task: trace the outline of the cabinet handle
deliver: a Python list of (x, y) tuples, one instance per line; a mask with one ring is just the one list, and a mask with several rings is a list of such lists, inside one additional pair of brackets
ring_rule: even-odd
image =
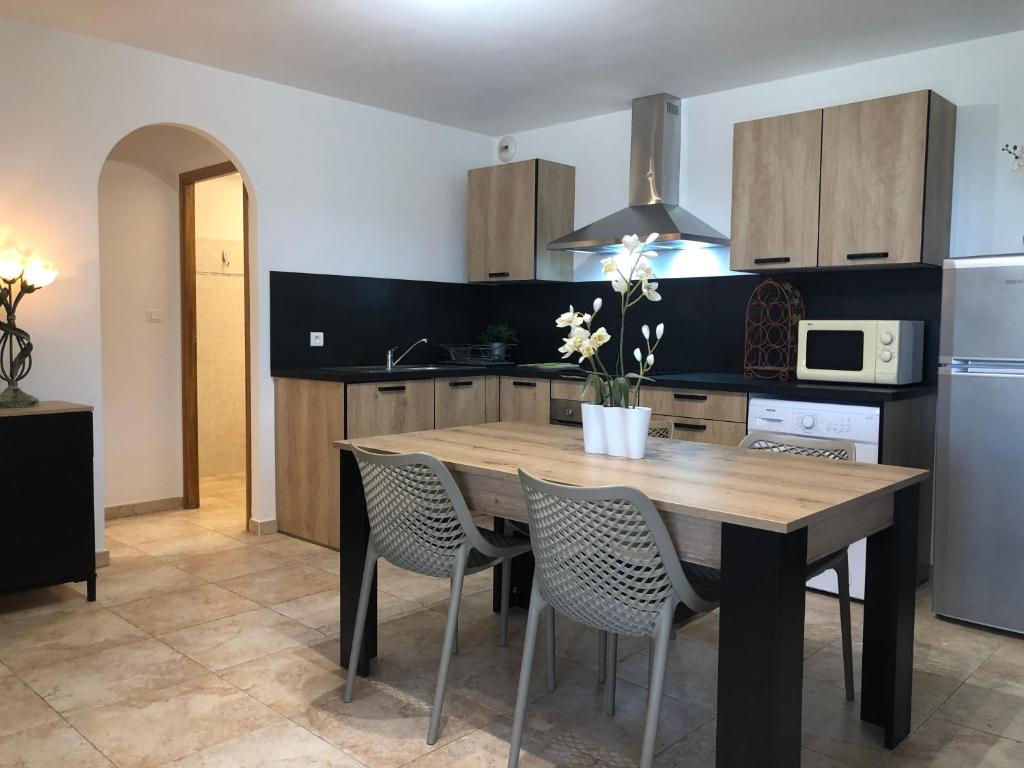
[(377, 387), (377, 391), (382, 393), (393, 392), (402, 392), (406, 390), (406, 385), (389, 385), (385, 386), (383, 385)]
[(513, 381), (512, 384), (515, 387), (535, 388), (537, 386), (536, 382), (517, 381)]
[(449, 387), (468, 387), (472, 386), (474, 382), (470, 380), (465, 380), (461, 381), (449, 381), (448, 383)]
[(707, 424), (698, 424), (674, 422), (674, 427), (689, 431), (699, 432), (707, 430)]
[(708, 395), (702, 395), (682, 393), (674, 393), (674, 398), (677, 400), (704, 402), (708, 400)]
[(488, 275), (489, 278), (506, 278), (510, 276), (510, 272), (504, 271), (506, 272), (489, 272)]
[(772, 264), (789, 263), (791, 259), (788, 257), (772, 257), (768, 258), (754, 258), (754, 264)]
[(848, 253), (846, 256), (847, 260), (856, 261), (863, 260), (886, 259), (890, 256), (888, 252), (865, 252), (863, 253)]

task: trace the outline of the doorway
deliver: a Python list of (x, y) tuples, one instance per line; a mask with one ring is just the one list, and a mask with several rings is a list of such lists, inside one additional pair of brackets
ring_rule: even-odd
[(189, 510), (221, 500), (233, 508), (244, 502), (247, 527), (251, 514), (251, 385), (249, 373), (249, 294), (248, 195), (240, 174), (230, 161), (180, 173), (179, 192), (181, 260), (181, 326), (183, 506)]

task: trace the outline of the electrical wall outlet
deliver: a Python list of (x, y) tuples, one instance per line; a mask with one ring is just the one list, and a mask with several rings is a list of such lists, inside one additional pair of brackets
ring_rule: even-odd
[(163, 320), (163, 310), (157, 309), (146, 309), (146, 316), (147, 322), (152, 323), (161, 323)]
[(320, 331), (311, 331), (310, 336), (309, 343), (310, 347), (324, 347), (324, 333)]

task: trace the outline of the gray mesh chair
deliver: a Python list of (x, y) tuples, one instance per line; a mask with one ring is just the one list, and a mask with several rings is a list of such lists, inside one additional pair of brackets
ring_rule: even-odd
[(666, 438), (670, 439), (674, 437), (674, 425), (672, 421), (668, 420), (653, 420), (649, 423), (648, 432), (648, 437)]
[[(577, 488), (541, 481), (521, 471), (536, 565), (517, 698), (508, 766), (514, 768), (518, 763), (541, 612), (557, 612), (608, 635), (610, 659), (615, 657), (614, 640), (621, 634), (654, 639), (648, 705), (641, 761), (642, 768), (652, 764), (674, 610), (680, 602), (697, 615), (717, 608), (717, 594), (699, 593), (686, 575), (664, 523), (650, 500), (638, 490), (625, 487)], [(609, 711), (609, 697), (614, 697), (614, 673), (609, 662), (605, 692), (605, 711)]]
[[(765, 432), (755, 431), (747, 435), (740, 443), (741, 448), (777, 453), (806, 456), (841, 461), (856, 461), (856, 446), (852, 441), (837, 439), (811, 439)], [(808, 565), (806, 576), (808, 580), (830, 570), (836, 571), (839, 589), (839, 599), (846, 699), (854, 701), (854, 685), (851, 616), (851, 601), (849, 587), (849, 566), (848, 549), (844, 549), (824, 557)]]
[(360, 592), (348, 674), (343, 699), (347, 703), (352, 701), (357, 665), (373, 582), (374, 565), (380, 556), (399, 567), (424, 575), (449, 578), (451, 583), (450, 602), (427, 739), (427, 744), (435, 744), (438, 735), (451, 655), (457, 650), (458, 615), (464, 576), (498, 565), (502, 567), (501, 617), (500, 640), (502, 647), (508, 643), (508, 619), (511, 559), (530, 550), (530, 542), (522, 537), (507, 536), (477, 527), (456, 482), (445, 466), (433, 456), (421, 453), (386, 455), (369, 452), (353, 447), (362, 478), (370, 527), (370, 534)]

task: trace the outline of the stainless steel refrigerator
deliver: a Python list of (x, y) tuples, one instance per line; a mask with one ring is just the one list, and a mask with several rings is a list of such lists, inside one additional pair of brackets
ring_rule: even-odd
[(946, 260), (944, 266), (936, 433), (933, 609), (939, 615), (1017, 632), (1024, 632), (1024, 254)]

